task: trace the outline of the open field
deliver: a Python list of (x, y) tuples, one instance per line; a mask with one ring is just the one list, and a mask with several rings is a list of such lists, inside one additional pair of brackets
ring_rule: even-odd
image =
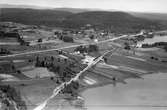
[(156, 74), (150, 75), (143, 77), (146, 79), (142, 80), (139, 80), (133, 79), (126, 81), (129, 83), (126, 85), (119, 84), (115, 87), (112, 86), (114, 85), (109, 85), (97, 88), (93, 88), (85, 91), (82, 95), (85, 99), (85, 105), (88, 110), (102, 110), (100, 109), (107, 110), (112, 110), (110, 109), (117, 110), (165, 110), (166, 108), (166, 99), (167, 101), (166, 94), (166, 80), (167, 74), (165, 73), (160, 73), (162, 74)]

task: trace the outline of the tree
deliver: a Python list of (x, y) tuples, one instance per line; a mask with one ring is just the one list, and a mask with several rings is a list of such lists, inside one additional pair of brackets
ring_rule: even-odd
[(98, 50), (98, 46), (96, 45), (89, 45), (88, 50), (90, 52), (97, 52)]
[(1, 48), (0, 50), (0, 54), (10, 54), (12, 53), (8, 50), (4, 48)]
[(42, 38), (39, 38), (37, 42), (41, 43), (42, 42)]
[(167, 44), (165, 47), (164, 45), (164, 49), (167, 53)]
[(21, 71), (19, 70), (16, 71), (18, 72), (16, 73), (21, 74)]
[(25, 46), (29, 46), (30, 42), (27, 42), (22, 39), (20, 41), (19, 39), (20, 45)]
[(129, 50), (131, 49), (129, 44), (125, 42), (124, 45), (125, 45), (124, 49)]
[(51, 77), (50, 80), (54, 80), (54, 77)]
[(90, 35), (89, 37), (92, 41), (94, 39), (94, 35)]
[(51, 57), (51, 61), (53, 62), (54, 61), (54, 57), (52, 55)]
[(105, 57), (103, 58), (105, 63), (107, 63), (108, 59)]
[(74, 41), (72, 37), (67, 36), (63, 36), (62, 40), (65, 42), (69, 42), (73, 43)]
[(79, 51), (81, 53), (87, 52), (87, 48), (84, 46), (79, 46), (73, 51)]

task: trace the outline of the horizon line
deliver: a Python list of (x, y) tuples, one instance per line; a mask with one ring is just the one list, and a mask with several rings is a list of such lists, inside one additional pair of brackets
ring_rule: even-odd
[[(127, 12), (136, 13), (151, 13), (155, 14), (153, 13), (158, 14), (167, 14), (167, 12), (158, 12), (154, 11), (152, 12), (146, 11), (148, 12), (144, 11), (146, 12), (142, 11), (138, 11), (124, 10), (113, 9), (109, 9), (95, 8), (84, 8), (80, 7), (82, 8), (78, 7), (69, 7), (65, 6), (67, 7), (62, 6), (58, 7), (60, 6), (54, 7), (45, 6), (33, 5), (19, 4), (2, 4), (0, 2), (0, 6), (1, 5), (0, 8), (14, 8), (29, 9), (42, 9), (40, 10), (45, 9), (53, 10), (59, 8), (65, 8), (63, 9), (67, 8), (76, 9), (81, 9), (89, 11), (111, 11), (109, 12), (116, 11), (126, 12), (129, 13)], [(2, 5), (6, 6), (4, 5), (15, 6), (15, 7), (1, 7)], [(18, 7), (17, 6), (26, 6), (28, 7)]]

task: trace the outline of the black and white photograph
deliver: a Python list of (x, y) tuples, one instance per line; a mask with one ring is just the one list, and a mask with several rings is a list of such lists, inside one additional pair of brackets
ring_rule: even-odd
[(0, 0), (0, 110), (167, 110), (167, 0)]

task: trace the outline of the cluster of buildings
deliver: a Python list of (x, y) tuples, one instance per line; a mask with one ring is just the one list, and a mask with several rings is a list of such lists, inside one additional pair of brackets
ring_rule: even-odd
[(28, 41), (27, 43), (23, 38), (21, 34), (22, 31), (30, 28), (34, 28), (26, 25), (10, 22), (2, 22), (0, 25), (0, 45), (28, 45)]
[(90, 41), (94, 40), (92, 41), (98, 42), (99, 40), (103, 40), (111, 38), (115, 35), (114, 33), (103, 30), (96, 30), (92, 25), (88, 24), (78, 29), (66, 29), (55, 31), (55, 37), (64, 36), (69, 36), (75, 39), (75, 40), (79, 40), (83, 39), (82, 40)]

